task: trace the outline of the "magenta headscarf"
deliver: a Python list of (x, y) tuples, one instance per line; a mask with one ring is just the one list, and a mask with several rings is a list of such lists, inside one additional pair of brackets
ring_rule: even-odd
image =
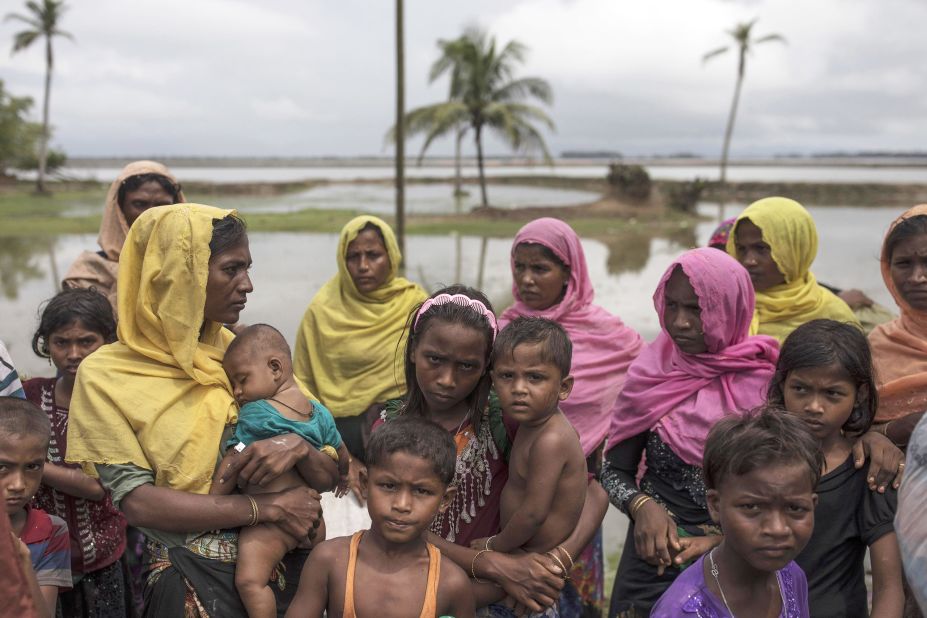
[(594, 292), (579, 237), (567, 223), (553, 218), (541, 218), (527, 224), (517, 233), (512, 246), (512, 266), (514, 271), (514, 250), (521, 243), (539, 244), (548, 248), (570, 268), (570, 276), (563, 301), (543, 311), (535, 311), (521, 301), (516, 284), (513, 280), (513, 294), (516, 302), (503, 313), (499, 320), (500, 329), (519, 316), (531, 316), (547, 318), (560, 324), (570, 336), (573, 346), (572, 371), (575, 381), (570, 397), (561, 404), (561, 408), (579, 434), (584, 452), (588, 457), (608, 435), (615, 404), (629, 366), (642, 350), (644, 344), (638, 333), (625, 325), (620, 318), (593, 304)]
[[(631, 366), (613, 418), (609, 447), (647, 430), (655, 430), (661, 439), (687, 464), (701, 466), (705, 441), (712, 426), (725, 415), (747, 411), (763, 403), (778, 356), (778, 342), (769, 336), (749, 336), (755, 300), (753, 287), (747, 271), (733, 258), (717, 249), (700, 248), (685, 252), (666, 270), (654, 293), (654, 304), (663, 330)], [(665, 285), (677, 266), (681, 266), (699, 299), (703, 331), (708, 350), (704, 353), (693, 355), (682, 352), (667, 333), (663, 320)]]

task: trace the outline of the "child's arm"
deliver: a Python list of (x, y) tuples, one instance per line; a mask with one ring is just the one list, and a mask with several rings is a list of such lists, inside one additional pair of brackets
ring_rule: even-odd
[(298, 473), (310, 487), (321, 493), (332, 490), (338, 484), (338, 466), (332, 458), (318, 450), (310, 446), (306, 455), (297, 461), (296, 466)]
[[(238, 452), (233, 448), (229, 448), (214, 473), (209, 492), (210, 495), (229, 495), (236, 489), (238, 477), (237, 470), (232, 464), (232, 459)], [(231, 474), (227, 475), (225, 474), (231, 470)]]
[(469, 578), (460, 567), (448, 559), (441, 570), (441, 580), (439, 585), (438, 616), (452, 616), (456, 618), (475, 618), (475, 602)]
[(46, 462), (43, 470), (42, 483), (60, 491), (65, 494), (79, 498), (94, 501), (101, 501), (105, 496), (105, 491), (98, 480), (86, 474), (79, 468), (72, 468)]
[(566, 458), (563, 442), (558, 434), (551, 432), (541, 434), (532, 445), (526, 468), (532, 472), (526, 480), (526, 491), (521, 505), (511, 516), (502, 530), (491, 541), (491, 549), (507, 553), (521, 547), (533, 538), (549, 514), (556, 492), (558, 482), (566, 464)]
[(303, 567), (296, 592), (286, 614), (286, 618), (322, 618), (328, 604), (328, 585), (330, 561), (333, 547), (331, 542), (326, 542), (313, 549)]
[(44, 609), (45, 611), (42, 615), (50, 618), (54, 618), (56, 614), (58, 591), (59, 592), (58, 586), (42, 585), (44, 586), (40, 586), (41, 595), (44, 602)]
[(871, 616), (882, 618), (901, 618), (904, 606), (904, 594), (902, 584), (903, 577), (900, 553), (895, 532), (889, 532), (870, 545), (870, 555), (872, 567), (872, 587), (873, 595)]

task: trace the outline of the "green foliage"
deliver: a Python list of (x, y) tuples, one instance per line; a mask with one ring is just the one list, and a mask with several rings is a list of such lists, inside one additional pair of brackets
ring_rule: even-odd
[[(11, 169), (33, 170), (38, 168), (38, 146), (42, 133), (41, 124), (28, 121), (26, 117), (33, 104), (31, 97), (16, 97), (6, 91), (0, 79), (0, 176), (7, 175)], [(48, 155), (48, 169), (54, 169), (64, 164), (66, 160), (65, 153), (58, 151), (50, 151)]]
[(648, 173), (645, 168), (639, 165), (629, 165), (618, 163), (611, 163), (607, 176), (607, 181), (611, 190), (617, 197), (636, 202), (646, 201), (650, 196), (652, 188), (652, 183)]
[[(483, 162), (482, 139), (484, 129), (490, 129), (515, 151), (525, 153), (539, 151), (546, 162), (551, 163), (552, 159), (538, 125), (553, 129), (554, 123), (543, 109), (521, 102), (528, 98), (534, 98), (548, 105), (552, 103), (552, 89), (544, 79), (533, 77), (515, 78), (515, 66), (524, 62), (527, 47), (516, 41), (511, 41), (500, 49), (493, 38), (477, 28), (468, 28), (461, 37), (453, 40), (438, 40), (441, 55), (431, 68), (429, 77), (431, 82), (448, 72), (451, 76), (448, 101), (413, 109), (405, 115), (404, 124), (407, 134), (424, 134), (425, 138), (419, 157), (419, 162), (435, 139), (452, 134), (459, 138), (468, 131), (473, 132), (477, 152), (483, 202), (487, 206)], [(387, 135), (388, 139), (395, 139), (395, 126)]]
[(697, 178), (692, 181), (676, 183), (668, 186), (665, 190), (667, 194), (667, 203), (670, 208), (677, 211), (686, 213), (695, 214), (698, 203), (703, 193), (709, 184), (706, 180)]

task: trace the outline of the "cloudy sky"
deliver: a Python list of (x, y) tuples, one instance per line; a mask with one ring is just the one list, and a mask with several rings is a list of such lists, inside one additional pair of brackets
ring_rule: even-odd
[[(702, 65), (701, 54), (727, 42), (726, 30), (738, 22), (759, 17), (755, 32), (784, 34), (789, 44), (767, 43), (750, 58), (733, 149), (734, 156), (850, 150), (923, 150), (927, 144), (927, 42), (923, 32), (927, 11), (925, 0), (406, 0), (407, 107), (437, 102), (447, 94), (447, 82), (427, 83), (427, 70), (436, 55), (436, 39), (456, 37), (467, 24), (482, 25), (501, 40), (518, 39), (531, 49), (521, 74), (544, 77), (552, 84), (556, 99), (550, 112), (558, 127), (549, 137), (551, 151), (612, 149), (627, 154), (718, 153), (734, 83), (736, 57), (732, 53)], [(52, 97), (54, 143), (72, 155), (185, 155), (258, 156), (389, 155), (383, 137), (394, 116), (394, 2), (390, 0), (71, 0), (62, 25), (76, 40), (59, 39)], [(41, 99), (44, 62), (40, 46), (13, 56), (0, 51), (0, 76), (9, 91)], [(0, 24), (0, 49), (11, 47), (15, 22)], [(22, 6), (21, 0), (4, 0), (3, 12)], [(451, 143), (437, 143), (434, 154), (451, 153)], [(490, 153), (504, 154), (502, 145), (490, 143)]]

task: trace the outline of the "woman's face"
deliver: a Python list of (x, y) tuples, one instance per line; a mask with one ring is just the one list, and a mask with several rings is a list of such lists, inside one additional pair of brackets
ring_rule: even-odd
[(785, 277), (779, 270), (777, 265), (772, 256), (770, 245), (763, 240), (762, 231), (748, 219), (743, 219), (737, 225), (735, 232), (735, 243), (736, 257), (748, 272), (756, 292), (760, 292), (785, 282)]
[(136, 219), (144, 212), (153, 207), (168, 205), (174, 204), (174, 197), (162, 187), (160, 183), (154, 180), (149, 180), (133, 191), (127, 191), (124, 196), (124, 200), (120, 205), (127, 223), (130, 228)]
[(667, 281), (664, 290), (664, 301), (663, 322), (667, 332), (682, 352), (690, 354), (699, 354), (707, 351), (701, 318), (701, 310), (698, 297), (688, 278), (680, 267), (676, 267)]
[(563, 298), (569, 279), (569, 269), (545, 256), (541, 245), (524, 243), (516, 246), (513, 255), (513, 277), (518, 290), (518, 297), (531, 309), (537, 311), (543, 311), (559, 303)]
[(386, 248), (377, 231), (368, 229), (360, 232), (356, 238), (348, 244), (345, 257), (347, 269), (358, 291), (362, 293), (370, 293), (385, 284), (389, 276), (391, 268), (389, 257)]
[(920, 234), (901, 240), (895, 247), (892, 253), (890, 264), (890, 273), (894, 286), (905, 302), (917, 311), (927, 311), (927, 234)]
[(248, 271), (252, 263), (248, 240), (245, 235), (240, 243), (210, 258), (209, 265), (204, 312), (205, 319), (225, 324), (232, 324), (238, 321), (240, 312), (244, 309), (247, 299), (247, 295), (254, 290)]

